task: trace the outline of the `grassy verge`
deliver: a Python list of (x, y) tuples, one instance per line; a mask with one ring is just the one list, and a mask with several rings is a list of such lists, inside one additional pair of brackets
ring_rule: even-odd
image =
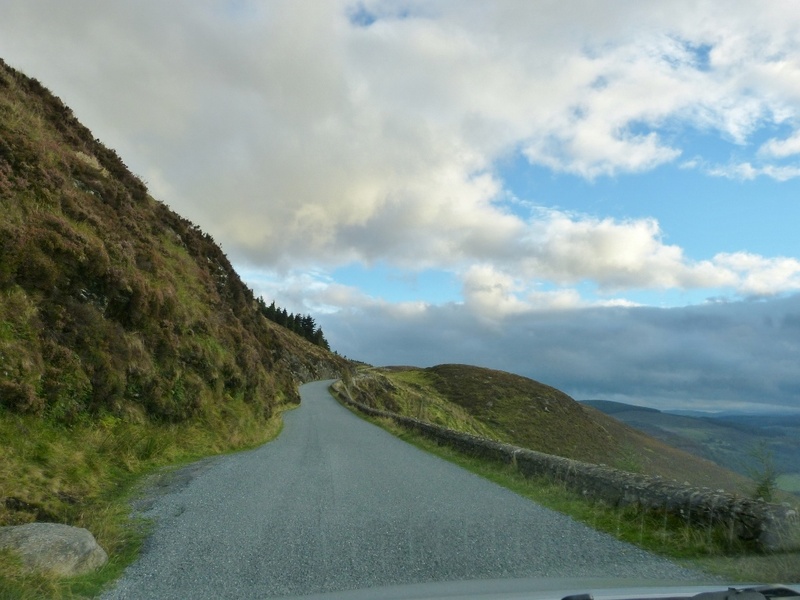
[(800, 552), (791, 552), (766, 554), (755, 552), (752, 548), (732, 540), (724, 528), (689, 526), (684, 521), (672, 518), (665, 514), (655, 514), (630, 507), (616, 508), (601, 502), (592, 502), (558, 484), (547, 480), (526, 478), (512, 466), (483, 458), (468, 455), (401, 427), (389, 419), (369, 417), (349, 407), (357, 415), (387, 430), (401, 439), (549, 508), (570, 516), (583, 523), (652, 552), (674, 560), (688, 567), (721, 577), (731, 582), (800, 583)]
[(10, 552), (0, 552), (0, 599), (85, 598), (94, 596), (120, 575), (136, 557), (150, 525), (131, 514), (130, 502), (137, 493), (137, 484), (145, 476), (168, 465), (183, 465), (205, 456), (253, 448), (279, 435), (282, 424), (280, 413), (267, 420), (260, 417), (251, 405), (234, 400), (193, 422), (178, 424), (159, 424), (144, 420), (132, 422), (111, 417), (65, 427), (44, 419), (0, 412), (0, 439), (4, 440), (0, 452), (0, 496), (7, 499), (0, 507), (0, 525), (18, 524), (36, 520), (67, 523), (89, 529), (110, 556), (108, 564), (95, 573), (80, 577), (64, 579), (28, 573)]
[(593, 408), (581, 405), (561, 392), (538, 382), (508, 373), (465, 365), (440, 365), (425, 369), (410, 367), (361, 368), (348, 383), (348, 390), (354, 400), (369, 406), (493, 440), (585, 462), (602, 463), (625, 471), (660, 476), (668, 480), (687, 481), (696, 486), (723, 489), (742, 496), (751, 496), (755, 483), (748, 478), (693, 455), (669, 446), (636, 430)]

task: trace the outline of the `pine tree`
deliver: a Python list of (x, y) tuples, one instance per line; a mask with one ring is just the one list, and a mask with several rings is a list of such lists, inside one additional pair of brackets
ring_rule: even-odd
[(329, 344), (325, 338), (321, 328), (317, 325), (314, 319), (310, 314), (308, 315), (289, 313), (286, 309), (277, 307), (274, 299), (268, 307), (262, 297), (258, 297), (257, 304), (260, 312), (268, 319), (290, 330), (311, 342), (325, 349), (330, 350)]
[(270, 320), (275, 321), (277, 310), (274, 299), (269, 306), (265, 308), (265, 316)]
[(314, 319), (309, 315), (303, 315), (301, 322), (301, 334), (308, 340), (313, 342), (316, 325)]
[(325, 349), (330, 350), (329, 344), (325, 338), (322, 329), (318, 326), (315, 331), (311, 340), (313, 343)]

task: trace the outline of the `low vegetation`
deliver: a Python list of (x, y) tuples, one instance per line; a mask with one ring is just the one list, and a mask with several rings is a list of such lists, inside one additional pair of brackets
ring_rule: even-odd
[(0, 598), (66, 597), (97, 588), (103, 578), (113, 577), (135, 553), (143, 530), (130, 520), (127, 499), (135, 479), (160, 466), (260, 444), (278, 432), (280, 412), (298, 403), (297, 383), (324, 374), (328, 377), (349, 368), (346, 361), (328, 351), (324, 335), (309, 316), (293, 317), (292, 323), (269, 320), (269, 310), (242, 281), (212, 237), (150, 196), (144, 183), (129, 171), (117, 154), (100, 143), (53, 93), (0, 60), (0, 441), (0, 526), (47, 520), (87, 527), (112, 557), (99, 575), (64, 583), (24, 573), (8, 553), (0, 554)]
[(67, 426), (30, 415), (0, 413), (0, 437), (5, 441), (0, 450), (0, 479), (11, 493), (0, 507), (0, 519), (8, 525), (37, 520), (68, 523), (89, 529), (110, 556), (109, 564), (96, 573), (78, 578), (60, 579), (25, 572), (10, 553), (0, 554), (0, 598), (72, 598), (96, 594), (108, 580), (115, 579), (136, 555), (148, 525), (131, 519), (130, 501), (142, 476), (162, 466), (180, 464), (203, 456), (253, 447), (271, 439), (280, 431), (280, 415), (266, 419), (244, 401), (227, 403), (191, 422), (171, 423), (134, 422), (110, 416)]
[[(38, 423), (83, 428), (113, 421), (138, 426), (202, 423), (210, 414), (225, 414), (225, 406), (247, 405), (248, 412), (265, 423), (281, 407), (298, 401), (297, 382), (321, 364), (334, 373), (346, 367), (344, 361), (265, 318), (251, 290), (243, 283), (220, 248), (210, 236), (148, 195), (145, 185), (129, 171), (116, 154), (101, 144), (50, 91), (0, 61), (0, 409), (5, 420), (17, 415), (34, 417), (26, 424), (30, 435), (38, 437)], [(39, 503), (6, 468), (6, 479), (0, 481), (1, 525), (25, 517), (26, 507)], [(60, 503), (56, 485), (48, 503)]]
[(750, 495), (753, 487), (752, 480), (718, 466), (712, 462), (671, 447), (615, 420), (597, 410), (580, 404), (559, 390), (524, 377), (500, 371), (464, 365), (440, 365), (426, 369), (399, 367), (362, 369), (349, 386), (354, 399), (364, 404), (510, 444), (581, 461), (612, 466), (623, 470), (690, 482), (695, 485)]

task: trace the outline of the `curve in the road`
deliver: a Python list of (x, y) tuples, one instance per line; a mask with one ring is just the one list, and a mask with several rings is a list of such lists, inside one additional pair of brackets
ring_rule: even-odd
[(105, 599), (262, 598), (420, 582), (529, 577), (589, 577), (685, 580), (697, 578), (697, 574), (573, 521), (408, 444), (352, 414), (328, 395), (329, 382), (317, 382), (301, 387), (302, 405), (284, 416), (285, 428), (276, 440), (257, 449), (226, 457), (210, 464), (184, 486), (155, 500), (147, 514), (158, 522), (138, 561), (132, 565)]

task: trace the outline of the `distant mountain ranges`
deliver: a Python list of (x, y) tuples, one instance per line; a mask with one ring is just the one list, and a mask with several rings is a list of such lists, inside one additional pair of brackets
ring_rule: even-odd
[(800, 413), (788, 411), (784, 414), (728, 411), (716, 413), (683, 410), (667, 411), (606, 400), (586, 400), (581, 402), (611, 416), (620, 421), (668, 444), (707, 459), (738, 473), (749, 475), (761, 468), (764, 451), (779, 475), (778, 486), (786, 491), (800, 492)]

